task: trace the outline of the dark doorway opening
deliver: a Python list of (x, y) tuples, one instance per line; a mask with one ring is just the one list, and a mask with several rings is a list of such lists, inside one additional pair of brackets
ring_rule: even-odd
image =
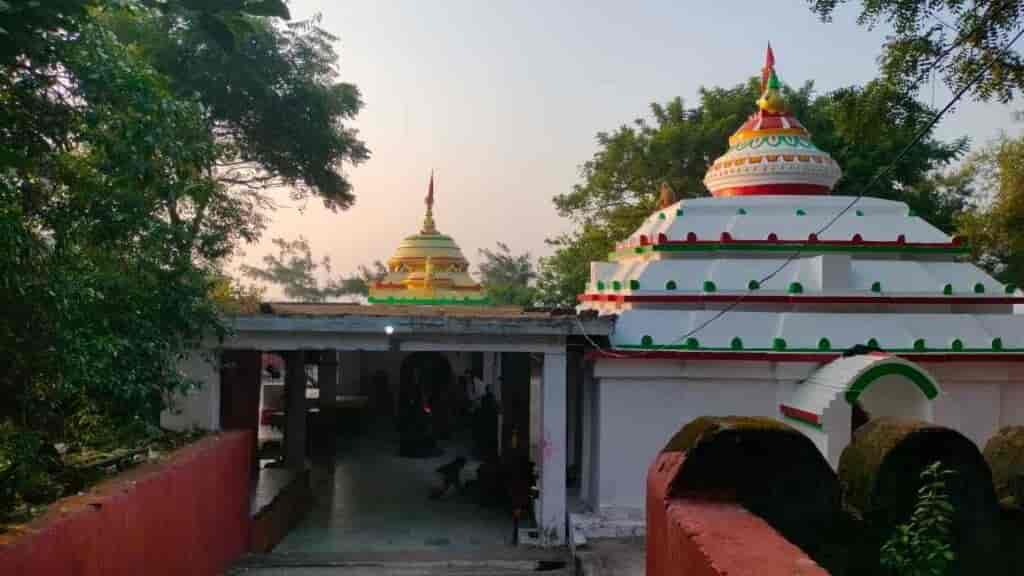
[(435, 352), (417, 352), (408, 356), (402, 363), (400, 372), (399, 403), (397, 426), (400, 435), (399, 452), (402, 457), (436, 457), (439, 452), (437, 441), (450, 438), (453, 401), (453, 373), (449, 362), (442, 354)]

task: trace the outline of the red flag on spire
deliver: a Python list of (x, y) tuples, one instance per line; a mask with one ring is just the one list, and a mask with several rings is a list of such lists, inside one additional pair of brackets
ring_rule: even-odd
[(773, 51), (769, 42), (766, 53), (765, 65), (762, 69), (761, 84), (760, 89), (762, 94), (764, 93), (773, 69), (775, 61)]
[(426, 202), (428, 209), (433, 207), (434, 200), (434, 179), (433, 172), (432, 170), (428, 187), (428, 194), (426, 198)]

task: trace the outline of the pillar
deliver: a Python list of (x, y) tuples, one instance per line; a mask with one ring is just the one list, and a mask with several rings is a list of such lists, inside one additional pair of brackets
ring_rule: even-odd
[(498, 370), (497, 359), (500, 355), (494, 352), (483, 352), (483, 369), (482, 380), (485, 386), (489, 386), (496, 396), (501, 393), (496, 384), (497, 368)]
[(541, 529), (543, 544), (548, 545), (560, 545), (566, 542), (566, 453), (567, 420), (566, 416), (567, 388), (566, 383), (567, 365), (565, 352), (545, 354), (543, 363), (541, 416), (543, 433), (539, 507), (538, 523)]
[(336, 395), (337, 397), (339, 370), (338, 353), (333, 350), (321, 351), (318, 368), (319, 398), (319, 420), (318, 433), (323, 434), (323, 460), (332, 471), (335, 458), (337, 432), (338, 428), (337, 424)]
[(257, 457), (262, 364), (262, 353), (257, 350), (224, 350), (221, 354), (220, 387), (221, 394), (220, 409), (220, 425), (222, 430), (245, 430), (251, 433), (251, 451), (252, 473), (258, 473), (259, 461)]
[(592, 468), (593, 454), (593, 436), (595, 432), (593, 423), (594, 417), (594, 396), (596, 391), (593, 385), (593, 376), (592, 363), (588, 362), (582, 367), (583, 375), (579, 398), (581, 402), (582, 418), (581, 433), (582, 437), (580, 471), (580, 497), (584, 502), (592, 503), (592, 488), (593, 472)]
[(305, 466), (307, 410), (306, 405), (306, 388), (305, 355), (304, 351), (298, 350), (284, 353), (286, 374), (285, 379), (286, 413), (285, 436), (285, 463), (288, 468), (295, 470), (302, 470)]

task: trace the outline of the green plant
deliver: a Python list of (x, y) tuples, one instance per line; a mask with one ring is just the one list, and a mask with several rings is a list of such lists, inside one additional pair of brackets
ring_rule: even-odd
[(899, 526), (881, 548), (881, 564), (889, 573), (901, 576), (944, 576), (949, 574), (955, 556), (950, 543), (953, 508), (946, 490), (946, 479), (956, 473), (941, 467), (941, 462), (935, 462), (924, 469), (921, 474), (921, 485), (913, 512), (908, 522)]
[(26, 518), (27, 506), (42, 504), (59, 496), (63, 487), (54, 479), (54, 472), (59, 466), (59, 457), (52, 447), (45, 444), (39, 434), (29, 430), (20, 429), (8, 423), (0, 423), (0, 523)]

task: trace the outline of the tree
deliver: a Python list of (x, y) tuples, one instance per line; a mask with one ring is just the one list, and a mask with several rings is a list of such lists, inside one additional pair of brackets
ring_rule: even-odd
[(387, 267), (379, 260), (374, 262), (371, 266), (362, 265), (358, 266), (356, 273), (343, 277), (332, 284), (334, 290), (339, 294), (356, 295), (367, 296), (371, 285), (375, 282), (383, 279), (387, 273)]
[[(349, 182), (340, 169), (344, 163), (357, 164), (369, 158), (369, 152), (353, 128), (344, 126), (363, 106), (357, 87), (338, 81), (337, 56), (332, 44), (338, 39), (317, 26), (318, 20), (281, 24), (277, 20), (257, 16), (287, 16), (287, 9), (277, 0), (243, 2), (246, 11), (224, 11), (241, 3), (236, 0), (183, 0), (178, 3), (146, 2), (158, 7), (108, 11), (103, 18), (120, 40), (138, 50), (169, 82), (169, 88), (179, 97), (197, 98), (202, 103), (205, 118), (224, 147), (215, 168), (219, 181), (245, 191), (255, 192), (286, 186), (295, 200), (318, 195), (328, 209), (348, 208), (354, 200)], [(254, 197), (265, 207), (265, 197)]]
[(514, 256), (506, 244), (498, 241), (496, 250), (480, 249), (479, 253), (483, 259), (479, 266), (482, 283), (491, 302), (500, 305), (531, 306), (536, 304), (537, 292), (532, 284), (537, 275), (529, 252)]
[[(656, 207), (660, 183), (666, 182), (680, 199), (708, 195), (702, 181), (708, 166), (727, 150), (728, 138), (754, 109), (760, 88), (757, 78), (731, 88), (701, 88), (699, 106), (687, 109), (680, 98), (651, 106), (651, 116), (597, 135), (599, 150), (581, 168), (582, 181), (569, 192), (553, 199), (560, 214), (576, 222), (577, 231), (549, 240), (556, 253), (542, 260), (539, 284), (545, 304), (572, 305), (589, 275), (589, 259), (605, 259), (617, 241), (627, 238)], [(967, 148), (966, 138), (946, 143), (927, 137), (869, 190), (866, 185), (908, 144), (931, 117), (929, 108), (889, 84), (877, 80), (860, 87), (849, 87), (816, 96), (810, 82), (796, 90), (784, 86), (783, 93), (790, 109), (811, 132), (817, 145), (834, 156), (845, 172), (833, 193), (851, 195), (859, 193), (907, 201), (913, 209), (926, 213), (954, 207), (937, 195), (948, 190), (931, 179), (931, 174), (961, 156)]]
[[(344, 295), (367, 295), (370, 284), (384, 277), (387, 272), (386, 267), (379, 261), (375, 261), (371, 267), (360, 266), (356, 274), (344, 277), (332, 278), (332, 270), (330, 258), (326, 256), (318, 261), (314, 259), (308, 241), (301, 235), (298, 239), (290, 241), (279, 238), (271, 240), (278, 248), (278, 254), (268, 254), (263, 257), (264, 268), (243, 265), (241, 269), (244, 275), (250, 278), (282, 287), (286, 296), (292, 299), (305, 302), (321, 302)], [(322, 281), (317, 278), (322, 275), (327, 277)]]
[[(908, 93), (915, 93), (934, 71), (954, 93), (965, 85), (987, 65), (993, 66), (983, 79), (970, 90), (978, 100), (1009, 102), (1024, 85), (1024, 62), (1017, 51), (1000, 52), (1024, 22), (1021, 3), (1011, 0), (862, 0), (858, 23), (871, 29), (882, 23), (888, 24), (892, 30), (883, 47), (881, 66), (884, 77)], [(849, 0), (810, 0), (811, 10), (824, 21), (830, 21), (836, 8)]]
[[(320, 156), (310, 151), (307, 134), (260, 135), (288, 106), (323, 105), (329, 109), (311, 111), (308, 117), (328, 121), (335, 136), (357, 150), (357, 141), (338, 121), (357, 111), (351, 92), (344, 99), (323, 66), (332, 53), (315, 46), (320, 41), (303, 31), (283, 32), (263, 15), (282, 15), (280, 0), (201, 2), (193, 0), (54, 0), (50, 2), (7, 0), (0, 2), (0, 241), (0, 344), (7, 354), (0, 389), (0, 521), (13, 507), (51, 497), (67, 487), (52, 445), (62, 443), (73, 449), (153, 434), (167, 399), (192, 385), (177, 369), (178, 360), (205, 340), (225, 334), (220, 297), (225, 292), (222, 265), (239, 243), (254, 241), (262, 231), (264, 203), (224, 172), (232, 162), (251, 162), (268, 176), (300, 180), (338, 208), (346, 205), (347, 185), (324, 171), (337, 169), (338, 147)], [(175, 50), (198, 49), (207, 60), (202, 70), (217, 82), (239, 63), (221, 30), (231, 30), (231, 39), (287, 38), (293, 48), (268, 49), (285, 70), (279, 78), (260, 70), (245, 89), (274, 95), (248, 101), (283, 105), (281, 109), (255, 108), (243, 117), (218, 112), (215, 99), (197, 84), (188, 89), (162, 65), (156, 52), (129, 37), (159, 21), (167, 21)], [(227, 295), (248, 299), (252, 296), (228, 286)], [(308, 154), (294, 168), (294, 154)]]
[(243, 285), (238, 280), (226, 275), (214, 278), (210, 290), (210, 298), (221, 312), (227, 314), (257, 314), (260, 310), (260, 305), (266, 290), (260, 287)]
[(1003, 282), (1024, 286), (1024, 137), (1011, 138), (1004, 136), (971, 156), (965, 164), (965, 177), (976, 177), (983, 192), (981, 202), (973, 206), (958, 218), (960, 234), (966, 238), (976, 261)]

